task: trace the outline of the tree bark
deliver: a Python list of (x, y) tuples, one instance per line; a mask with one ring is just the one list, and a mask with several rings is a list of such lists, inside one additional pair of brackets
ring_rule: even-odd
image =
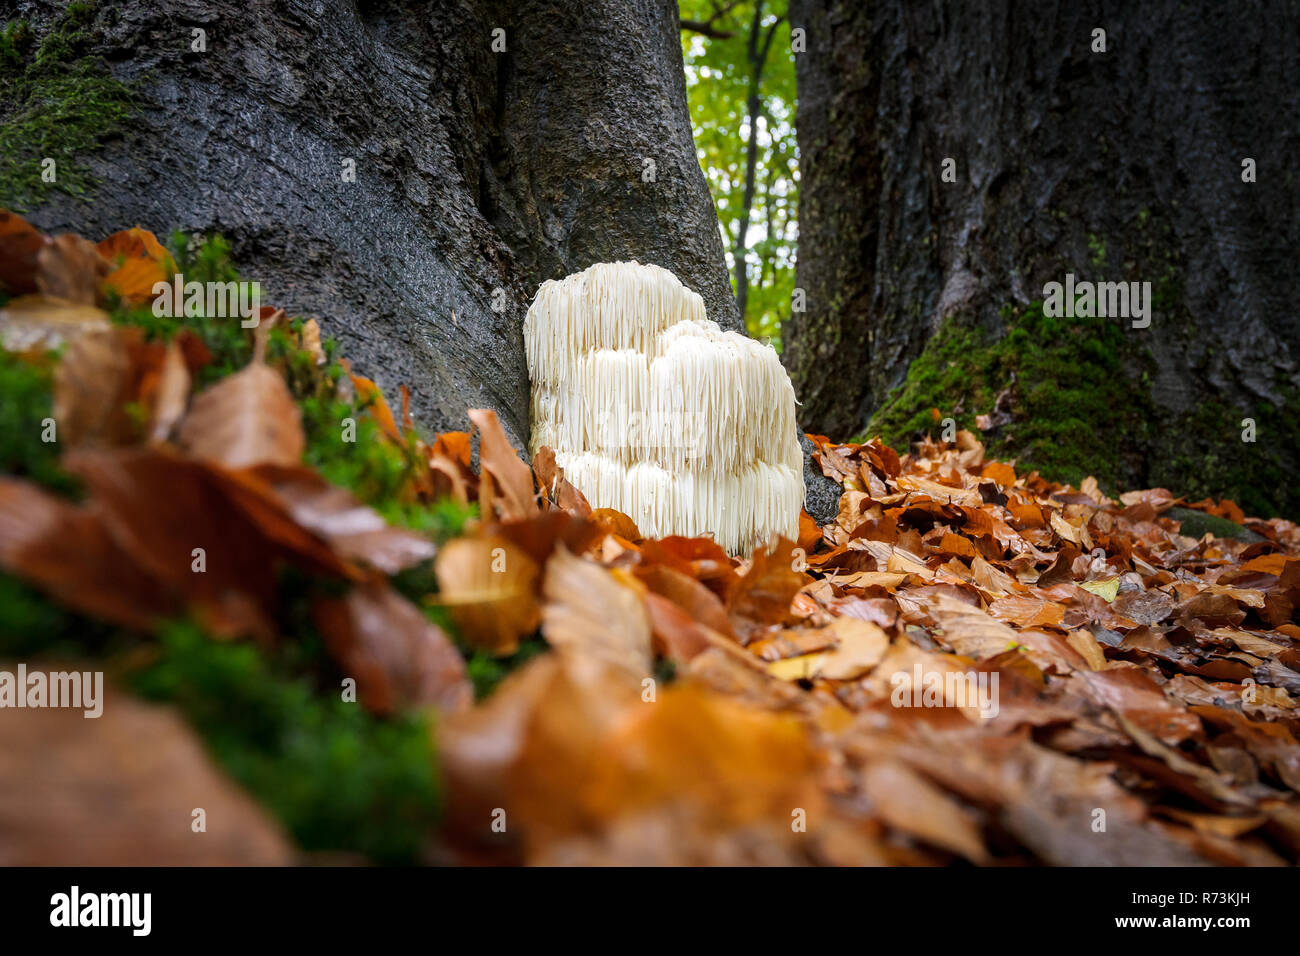
[[(1163, 0), (1140, 4), (1093, 0), (1024, 4), (1003, 0), (952, 4), (791, 0), (791, 26), (806, 28), (808, 52), (797, 57), (801, 193), (798, 285), (807, 292), (807, 312), (794, 315), (785, 332), (786, 360), (800, 394), (804, 427), (844, 437), (867, 425), (944, 322), (959, 321), (996, 336), (1007, 324), (1004, 308), (1022, 309), (1071, 271), (1080, 279), (1151, 281), (1158, 295), (1150, 329), (1125, 329), (1125, 390), (1150, 419), (1140, 435), (1114, 434), (1125, 453), (1116, 473), (1127, 483), (1206, 491), (1232, 482), (1237, 461), (1254, 469), (1255, 485), (1283, 479), (1297, 466), (1295, 415), (1283, 413), (1299, 384), (1300, 317), (1291, 300), (1291, 272), (1300, 254), (1299, 180), (1291, 173), (1300, 139), (1293, 117), (1300, 102), (1300, 8), (1291, 0), (1242, 7)], [(1268, 434), (1252, 444), (1240, 439), (1242, 418), (1255, 417)], [(943, 182), (941, 165), (948, 156), (956, 161), (957, 182)], [(1256, 161), (1258, 182), (1242, 182), (1245, 158)], [(1296, 492), (1282, 488), (1271, 501), (1295, 506)], [(1106, 32), (1106, 52), (1093, 52), (1095, 28)], [(1113, 422), (1091, 421), (1086, 426), (1105, 431)]]
[(876, 139), (876, 111), (879, 99), (879, 70), (873, 57), (869, 3), (791, 0), (790, 27), (805, 29), (809, 49), (795, 55), (797, 89), (796, 126), (800, 157), (799, 236), (795, 287), (804, 291), (805, 312), (793, 312), (783, 334), (783, 356), (801, 402), (801, 426), (844, 439), (864, 423), (868, 412), (867, 365), (872, 354), (870, 308), (874, 288), (877, 235), (874, 214), (880, 201), (881, 154)]
[[(493, 407), (521, 447), (528, 433), (529, 387), (520, 324), (537, 285), (602, 261), (634, 258), (666, 267), (705, 298), (710, 316), (725, 328), (740, 329), (712, 202), (696, 157), (686, 104), (677, 8), (672, 0), (597, 0), (580, 5), (540, 0), (451, 0), (433, 5), (407, 0), (129, 0), (96, 8), (95, 49), (119, 78), (135, 82), (138, 109), (119, 136), (83, 161), (103, 184), (87, 201), (61, 196), (27, 213), (38, 227), (96, 236), (138, 224), (165, 236), (173, 230), (221, 232), (230, 240), (245, 279), (260, 280), (267, 299), (295, 314), (319, 315), (358, 369), (389, 389), (410, 385), (416, 416), (429, 429), (464, 428), (466, 406)], [(13, 15), (47, 26), (63, 4), (21, 0)], [(194, 29), (206, 31), (206, 52), (191, 50)], [(356, 182), (341, 179), (345, 159), (355, 160)], [(505, 52), (492, 50), (496, 29), (504, 30)]]

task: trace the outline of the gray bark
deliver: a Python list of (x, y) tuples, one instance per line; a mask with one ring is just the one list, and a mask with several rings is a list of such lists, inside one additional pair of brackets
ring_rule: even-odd
[[(1246, 3), (974, 0), (957, 4), (791, 0), (791, 25), (808, 29), (808, 52), (797, 59), (801, 194), (798, 284), (808, 291), (808, 313), (794, 315), (785, 333), (787, 363), (802, 399), (803, 427), (842, 438), (865, 425), (944, 319), (954, 315), (996, 331), (1002, 307), (1042, 298), (1043, 285), (1073, 271), (1079, 278), (1164, 282), (1166, 299), (1133, 349), (1152, 361), (1153, 439), (1133, 451), (1132, 482), (1194, 482), (1195, 475), (1165, 467), (1182, 445), (1197, 460), (1263, 453), (1295, 458), (1293, 430), (1246, 449), (1226, 425), (1264, 405), (1285, 417), (1285, 402), (1299, 384), (1300, 324), (1290, 275), (1300, 254), (1300, 180), (1294, 172), (1300, 133), (1300, 6), (1293, 0)], [(1223, 437), (1188, 434), (1192, 417), (1222, 404)], [(943, 158), (956, 159), (958, 182), (940, 181)], [(1257, 161), (1258, 182), (1242, 182), (1242, 159)], [(1107, 53), (1091, 51), (1094, 28), (1106, 29)]]
[[(27, 214), (38, 227), (96, 237), (136, 224), (155, 231), (219, 231), (230, 240), (245, 279), (260, 280), (266, 299), (294, 314), (317, 315), (358, 369), (387, 388), (410, 385), (416, 417), (430, 430), (467, 427), (466, 406), (494, 407), (520, 447), (528, 436), (528, 383), (520, 325), (537, 285), (602, 261), (634, 258), (668, 268), (705, 298), (710, 316), (725, 328), (740, 329), (714, 210), (695, 154), (685, 96), (676, 4), (670, 0), (598, 0), (590, 3), (374, 0), (128, 0), (96, 11), (95, 46), (118, 77), (138, 83), (139, 108), (122, 135), (83, 161), (104, 183), (87, 202), (60, 196)], [(22, 0), (4, 13), (47, 24), (61, 4)], [(193, 28), (206, 30), (207, 52), (191, 52)], [(492, 52), (492, 30), (505, 29), (506, 52)], [(342, 161), (356, 161), (356, 183), (342, 182)], [(504, 290), (504, 310), (491, 308), (496, 289)], [(654, 181), (645, 181), (646, 159), (654, 161)]]

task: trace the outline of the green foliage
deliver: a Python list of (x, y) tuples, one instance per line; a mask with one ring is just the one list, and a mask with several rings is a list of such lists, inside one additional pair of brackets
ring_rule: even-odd
[(1008, 388), (1013, 422), (986, 437), (990, 455), (1017, 459), (1022, 470), (1037, 469), (1047, 477), (1077, 485), (1086, 475), (1094, 475), (1104, 487), (1113, 489), (1125, 484), (1136, 468), (1132, 457), (1146, 431), (1150, 413), (1148, 371), (1136, 358), (1121, 323), (1101, 318), (1053, 318), (1045, 315), (1040, 301), (1019, 310), (1006, 310), (1007, 333), (999, 340), (955, 319), (945, 322), (913, 363), (906, 378), (873, 417), (867, 430), (902, 450), (924, 434), (937, 430), (930, 408), (979, 434), (975, 416), (992, 412), (999, 393)]
[(177, 704), (200, 733), (217, 761), (285, 824), (299, 844), (307, 850), (356, 850), (382, 863), (404, 863), (418, 860), (422, 842), (435, 825), (440, 805), (427, 721), (416, 714), (381, 721), (356, 704), (343, 701), (340, 693), (317, 693), (310, 681), (279, 671), (261, 650), (249, 644), (216, 642), (192, 624), (176, 623), (161, 631), (158, 658), (134, 677), (133, 688), (144, 696)]
[[(109, 302), (110, 317), (115, 323), (143, 328), (148, 338), (167, 341), (184, 328), (198, 335), (212, 355), (212, 362), (199, 373), (196, 385), (201, 388), (234, 373), (248, 364), (254, 354), (251, 330), (242, 328), (239, 317), (208, 316), (202, 307), (193, 314), (156, 316), (149, 305), (131, 307), (119, 301)], [(177, 270), (187, 282), (239, 282), (239, 273), (230, 260), (230, 246), (222, 236), (192, 236), (178, 231), (173, 235), (170, 248)]]
[(1211, 533), (1214, 537), (1254, 542), (1265, 540), (1263, 537), (1236, 523), (1221, 517), (1182, 507), (1176, 507), (1168, 510), (1163, 516), (1180, 522), (1180, 534), (1200, 539), (1206, 533)]
[[(1279, 406), (1258, 399), (1250, 408), (1241, 409), (1225, 401), (1212, 399), (1199, 402), (1158, 438), (1159, 444), (1150, 462), (1149, 484), (1168, 487), (1192, 501), (1206, 497), (1232, 499), (1249, 515), (1263, 517), (1279, 516), (1295, 518), (1298, 503), (1290, 464), (1300, 446), (1300, 422), (1290, 410), (1300, 407), (1300, 390), (1287, 383), (1277, 386), (1283, 400)], [(1243, 419), (1249, 417), (1255, 420), (1257, 438), (1254, 444), (1242, 442)]]
[(113, 628), (98, 622), (87, 620), (57, 605), (42, 593), (16, 577), (0, 571), (0, 656), (12, 660), (40, 656), (68, 657), (73, 658), (99, 652), (114, 635)]
[(491, 694), (505, 677), (529, 660), (544, 652), (549, 647), (541, 636), (534, 635), (522, 640), (518, 650), (512, 655), (500, 657), (488, 651), (478, 650), (468, 652), (466, 663), (468, 675), (474, 687), (476, 699), (481, 700)]
[(45, 420), (52, 415), (52, 368), (47, 361), (31, 361), (0, 349), (0, 473), (27, 478), (48, 489), (63, 494), (72, 493), (77, 488), (74, 479), (62, 470), (58, 463), (58, 443), (42, 441)]
[[(0, 35), (0, 206), (22, 211), (40, 203), (54, 190), (82, 198), (94, 184), (92, 177), (77, 164), (77, 157), (96, 149), (117, 130), (132, 108), (131, 89), (110, 75), (101, 60), (89, 56), (95, 12), (93, 3), (71, 3), (39, 42), (25, 20), (8, 23)], [(42, 160), (55, 160), (55, 182), (42, 180)]]
[[(756, 89), (760, 102), (755, 190), (749, 229), (743, 243), (749, 270), (748, 302), (744, 318), (750, 334), (758, 338), (770, 337), (779, 348), (781, 324), (789, 313), (793, 287), (797, 223), (798, 173), (794, 125), (795, 78), (786, 0), (757, 0), (762, 3), (761, 36), (776, 30)], [(728, 37), (706, 36), (686, 29), (682, 35), (689, 105), (698, 156), (714, 198), (728, 258), (734, 272), (734, 256), (743, 211), (748, 140), (748, 104), (753, 74), (748, 48), (756, 0), (733, 4), (720, 16), (713, 16), (720, 5), (705, 0), (685, 0), (680, 5), (683, 20), (708, 21), (715, 32), (733, 34)]]

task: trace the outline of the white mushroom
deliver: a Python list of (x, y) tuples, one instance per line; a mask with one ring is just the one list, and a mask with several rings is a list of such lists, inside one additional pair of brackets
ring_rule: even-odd
[(731, 553), (745, 554), (777, 533), (794, 539), (803, 500), (802, 454), (797, 441), (794, 389), (774, 350), (738, 333), (724, 332), (706, 317), (703, 300), (664, 268), (632, 262), (603, 263), (540, 287), (523, 325), (532, 390), (532, 454), (549, 445), (567, 477), (595, 507), (613, 508), (628, 514), (648, 536), (710, 534)]

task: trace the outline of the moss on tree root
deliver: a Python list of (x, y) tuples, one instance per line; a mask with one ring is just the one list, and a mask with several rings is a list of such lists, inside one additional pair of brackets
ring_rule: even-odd
[[(1287, 400), (1279, 407), (1261, 401), (1243, 409), (1215, 396), (1178, 415), (1156, 407), (1151, 392), (1154, 363), (1145, 347), (1135, 346), (1130, 330), (1120, 320), (1047, 317), (1039, 301), (1022, 308), (1004, 310), (1005, 332), (1000, 338), (959, 317), (946, 320), (911, 366), (908, 375), (871, 418), (865, 434), (878, 436), (901, 451), (926, 434), (940, 432), (931, 408), (980, 436), (994, 457), (1016, 459), (1022, 472), (1035, 468), (1048, 478), (1075, 484), (1092, 474), (1110, 494), (1137, 487), (1162, 486), (1190, 499), (1227, 497), (1239, 503), (1247, 513), (1263, 517), (1300, 512), (1288, 458), (1300, 447), (1300, 428), (1286, 408), (1300, 407), (1300, 394), (1283, 382), (1278, 387)], [(976, 426), (976, 415), (992, 413), (1002, 392), (1012, 421), (985, 433)], [(1243, 419), (1254, 419), (1256, 442), (1243, 441)], [(1155, 291), (1157, 303), (1171, 291), (1162, 287)]]
[(101, 59), (87, 55), (95, 32), (96, 4), (71, 3), (40, 39), (26, 21), (8, 22), (0, 33), (0, 207), (23, 211), (38, 205), (55, 190), (76, 197), (86, 197), (97, 183), (84, 166), (84, 158), (119, 130), (132, 108), (131, 87), (111, 76)]
[[(91, 658), (139, 694), (177, 706), (204, 740), (214, 759), (282, 822), (304, 850), (356, 853), (387, 864), (419, 862), (439, 818), (441, 802), (428, 718), (416, 712), (381, 718), (342, 698), (339, 669), (325, 652), (309, 611), (313, 596), (338, 589), (338, 581), (309, 578), (286, 567), (278, 586), (283, 606), (279, 643), (272, 649), (213, 639), (188, 617), (169, 621), (147, 636), (73, 613), (16, 577), (0, 572), (0, 658)], [(460, 532), (472, 512), (452, 502), (421, 503), (404, 496), (415, 452), (383, 439), (362, 401), (339, 399), (337, 385), (343, 371), (335, 361), (322, 370), (292, 340), (302, 320), (294, 319), (270, 332), (266, 358), (282, 371), (301, 409), (306, 440), (305, 462), (382, 513), (386, 519), (443, 540)], [(42, 421), (51, 414), (52, 372), (58, 356), (19, 356), (0, 350), (0, 467), (60, 495), (76, 497), (79, 485), (61, 466), (58, 443), (42, 441)], [(149, 339), (168, 341), (183, 329), (200, 336), (213, 361), (197, 376), (203, 388), (245, 366), (253, 355), (252, 339), (237, 321), (201, 314), (157, 318), (148, 306), (132, 308), (118, 301), (109, 305), (113, 322), (142, 328)], [(177, 235), (171, 247), (179, 271), (199, 281), (239, 282), (225, 241)], [(392, 586), (415, 601), (437, 589), (430, 561), (395, 576)], [(481, 691), (501, 679), (506, 664), (471, 656), (470, 669)], [(342, 439), (341, 422), (355, 421), (355, 442)], [(322, 348), (333, 359), (337, 345), (326, 338)]]

